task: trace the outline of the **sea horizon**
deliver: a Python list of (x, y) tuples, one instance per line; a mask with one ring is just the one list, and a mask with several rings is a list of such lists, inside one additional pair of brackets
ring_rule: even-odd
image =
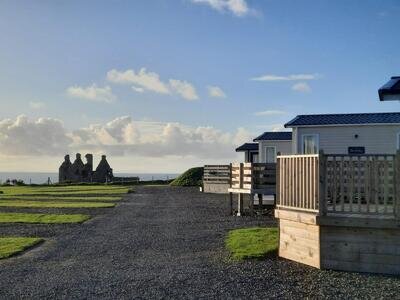
[[(40, 184), (47, 183), (49, 178), (50, 178), (51, 183), (58, 183), (58, 173), (54, 172), (0, 172), (0, 183), (4, 183), (7, 179), (14, 180), (12, 179), (23, 180), (27, 184)], [(180, 174), (176, 173), (115, 173), (114, 176), (119, 177), (133, 177), (138, 176), (142, 181), (155, 180), (166, 180), (175, 178)]]

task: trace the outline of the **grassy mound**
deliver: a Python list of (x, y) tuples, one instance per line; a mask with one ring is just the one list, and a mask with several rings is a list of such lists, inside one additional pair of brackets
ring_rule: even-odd
[(235, 260), (252, 259), (261, 259), (267, 256), (276, 252), (278, 248), (278, 228), (268, 228), (254, 227), (252, 228), (247, 228), (234, 230), (230, 231), (228, 236), (225, 242), (226, 246)]
[(172, 186), (202, 186), (203, 168), (201, 167), (196, 167), (188, 170), (174, 180), (169, 184)]

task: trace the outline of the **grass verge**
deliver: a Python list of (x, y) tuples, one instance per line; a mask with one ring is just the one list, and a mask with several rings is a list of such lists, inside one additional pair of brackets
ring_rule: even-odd
[(106, 185), (102, 186), (61, 186), (63, 187), (55, 186), (38, 187), (24, 186), (4, 186), (0, 187), (0, 191), (5, 195), (37, 195), (52, 194), (56, 194), (63, 195), (61, 194), (72, 195), (81, 194), (85, 195), (89, 194), (98, 195), (125, 194), (129, 191), (129, 187), (113, 186)]
[(117, 204), (113, 203), (103, 202), (66, 202), (56, 201), (58, 202), (50, 201), (33, 201), (25, 200), (27, 201), (20, 200), (10, 201), (4, 200), (0, 200), (0, 207), (13, 207), (36, 208), (108, 208), (113, 207)]
[(95, 202), (99, 202), (118, 201), (122, 199), (122, 197), (108, 197), (110, 196), (101, 197), (93, 196), (95, 197), (90, 196), (86, 197), (79, 197), (71, 196), (73, 197), (65, 196), (50, 196), (46, 195), (38, 196), (34, 196), (28, 195), (24, 196), (16, 195), (8, 195), (6, 196), (0, 196), (0, 201), (3, 200), (26, 200), (35, 201), (39, 200), (44, 201), (51, 201), (55, 202), (60, 200), (63, 201), (67, 202), (71, 201), (90, 202), (94, 201)]
[(268, 228), (254, 227), (252, 228), (237, 229), (229, 232), (228, 236), (225, 241), (226, 247), (230, 251), (232, 258), (236, 260), (253, 259), (260, 259), (264, 258), (269, 255), (276, 253), (278, 246), (278, 228)]
[(31, 213), (33, 214), (27, 213), (0, 213), (0, 223), (23, 223), (46, 224), (54, 224), (77, 223), (81, 223), (89, 219), (90, 217), (89, 215), (79, 214), (39, 214)]
[(43, 241), (43, 240), (39, 238), (23, 237), (3, 237), (1, 238), (0, 239), (0, 259), (7, 258), (11, 256), (15, 255), (24, 251)]

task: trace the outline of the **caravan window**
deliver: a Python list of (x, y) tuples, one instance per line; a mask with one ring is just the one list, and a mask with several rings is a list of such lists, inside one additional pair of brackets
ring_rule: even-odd
[(266, 158), (265, 162), (268, 163), (276, 163), (276, 147), (272, 146), (268, 146), (266, 147), (265, 148), (265, 152)]
[(397, 150), (400, 150), (400, 133), (398, 133), (397, 136)]
[(319, 138), (317, 134), (307, 134), (302, 136), (302, 148), (303, 154), (317, 154), (319, 151)]

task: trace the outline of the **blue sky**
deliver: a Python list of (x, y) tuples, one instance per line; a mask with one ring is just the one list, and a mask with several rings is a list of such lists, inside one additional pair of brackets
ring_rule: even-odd
[[(64, 153), (78, 151), (110, 154), (115, 169), (122, 171), (152, 171), (179, 172), (191, 165), (235, 159), (234, 146), (264, 131), (277, 129), (297, 114), (398, 111), (398, 102), (378, 102), (377, 89), (400, 70), (399, 43), (395, 38), (400, 27), (400, 3), (396, 1), (275, 1), (215, 0), (156, 0), (152, 1), (1, 1), (0, 6), (0, 102), (3, 108), (0, 112), (0, 162), (6, 170), (32, 170), (53, 171)], [(49, 126), (56, 126), (58, 131), (50, 133)], [(44, 160), (49, 162), (39, 168), (37, 163)], [(17, 157), (19, 162), (12, 163), (9, 157)], [(155, 161), (150, 169), (145, 166)]]

